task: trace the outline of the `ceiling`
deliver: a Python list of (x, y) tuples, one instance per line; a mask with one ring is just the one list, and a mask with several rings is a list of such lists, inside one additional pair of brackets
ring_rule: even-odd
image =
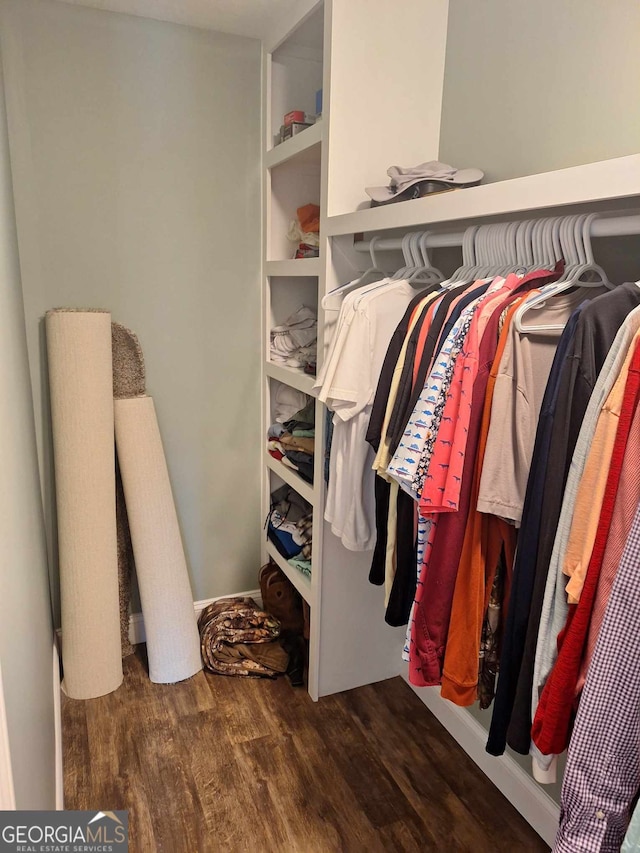
[(61, 0), (63, 2), (187, 25), (257, 38), (264, 38), (271, 30), (275, 22), (281, 19), (294, 4), (294, 0)]

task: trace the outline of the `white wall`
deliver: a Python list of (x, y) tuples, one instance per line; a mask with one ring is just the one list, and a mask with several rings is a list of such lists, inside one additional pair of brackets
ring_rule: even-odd
[(450, 0), (439, 159), (459, 167), (476, 166), (485, 171), (487, 181), (502, 180), (640, 152), (640, 112), (637, 107), (640, 72), (640, 4), (633, 0), (457, 0)]
[(9, 115), (28, 336), (50, 548), (55, 554), (51, 456), (41, 317), (52, 306), (89, 306), (110, 309), (115, 319), (137, 331), (145, 354), (148, 389), (155, 399), (190, 569), (194, 595), (198, 599), (255, 588), (259, 565), (260, 509), (259, 361), (260, 357), (260, 43), (254, 40), (43, 0), (2, 0), (0, 26), (5, 53)]
[(3, 485), (0, 494), (0, 659), (2, 671), (0, 686), (3, 695), (16, 805), (20, 809), (51, 809), (55, 807), (54, 715), (52, 671), (52, 651), (53, 635), (42, 508), (39, 485), (37, 455), (13, 200), (2, 74), (0, 66), (0, 467)]
[(331, 40), (324, 46), (330, 80), (325, 76), (323, 99), (329, 101), (328, 132), (329, 139), (327, 212), (331, 217), (371, 205), (364, 187), (388, 185), (387, 169), (392, 165), (410, 166), (436, 158), (439, 144), (447, 20), (449, 0), (404, 0), (401, 4), (387, 0), (331, 0)]

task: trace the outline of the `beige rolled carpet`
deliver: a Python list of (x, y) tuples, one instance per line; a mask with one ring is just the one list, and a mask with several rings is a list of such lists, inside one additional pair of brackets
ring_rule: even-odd
[(58, 310), (46, 313), (46, 327), (56, 485), (64, 672), (63, 689), (73, 699), (89, 699), (109, 693), (119, 686), (123, 678), (120, 637), (115, 492), (114, 422), (112, 388), (111, 320), (109, 312)]
[(186, 679), (202, 669), (198, 631), (184, 552), (154, 405), (151, 397), (142, 397), (115, 400), (115, 425), (117, 449), (130, 527), (145, 627), (150, 679), (157, 683), (172, 683)]
[[(144, 394), (146, 378), (143, 353), (137, 335), (122, 324), (112, 322), (113, 398), (132, 397)], [(120, 615), (122, 658), (134, 653), (134, 647), (129, 640), (129, 627), (131, 580), (135, 570), (135, 565), (127, 513), (119, 468), (116, 464), (116, 506)]]

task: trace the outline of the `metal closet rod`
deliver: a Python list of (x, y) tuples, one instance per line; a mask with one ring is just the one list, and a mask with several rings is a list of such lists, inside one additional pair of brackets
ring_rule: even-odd
[[(592, 222), (590, 232), (592, 237), (611, 237), (636, 235), (640, 234), (640, 215), (619, 215), (621, 216), (597, 218)], [(453, 247), (462, 245), (465, 230), (456, 232), (434, 232), (429, 234), (426, 241), (426, 246), (430, 248)], [(402, 237), (391, 237), (379, 239), (375, 245), (376, 252), (402, 250)], [(354, 241), (354, 248), (361, 252), (369, 252), (370, 240)], [(410, 233), (429, 231), (429, 226), (412, 229)]]

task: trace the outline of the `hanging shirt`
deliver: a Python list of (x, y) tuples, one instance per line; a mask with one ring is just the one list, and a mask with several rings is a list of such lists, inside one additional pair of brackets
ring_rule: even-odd
[(334, 410), (334, 429), (330, 461), (330, 474), (325, 514), (333, 533), (340, 538), (344, 546), (351, 550), (371, 550), (375, 544), (375, 520), (373, 450), (365, 441), (374, 396), (385, 355), (394, 331), (415, 293), (409, 282), (400, 281), (374, 287), (363, 294), (358, 292), (347, 295), (348, 311), (343, 319), (344, 332), (338, 356), (332, 355), (330, 367), (324, 372), (324, 381), (318, 397)]
[(611, 528), (604, 555), (590, 622), (586, 648), (582, 660), (576, 692), (576, 697), (583, 689), (589, 665), (591, 661), (624, 547), (630, 532), (636, 507), (640, 501), (640, 407), (638, 407), (633, 418), (622, 467), (611, 524)]
[(512, 713), (530, 610), (531, 591), (534, 583), (535, 564), (542, 512), (542, 499), (553, 423), (562, 374), (567, 355), (572, 349), (580, 312), (580, 307), (571, 316), (559, 341), (546, 387), (537, 428), (532, 457), (531, 473), (528, 480), (525, 496), (519, 545), (514, 568), (509, 607), (503, 635), (503, 644), (500, 660), (500, 671), (486, 749), (490, 754), (501, 755), (505, 751), (507, 731)]
[(497, 347), (500, 318), (503, 310), (521, 295), (532, 288), (556, 279), (560, 273), (560, 266), (556, 272), (538, 270), (521, 279), (515, 292), (509, 293), (495, 309), (487, 326), (480, 345), (478, 375), (473, 389), (472, 408), (462, 480), (459, 512), (439, 515), (436, 536), (428, 563), (424, 563), (421, 571), (422, 595), (420, 604), (415, 606), (410, 655), (410, 676), (412, 683), (422, 686), (439, 683), (456, 576), (470, 504), (474, 464), (487, 382)]
[(563, 371), (552, 431), (549, 459), (542, 501), (542, 517), (534, 572), (534, 584), (530, 599), (524, 647), (521, 653), (520, 672), (508, 736), (509, 746), (526, 755), (531, 743), (531, 718), (533, 674), (538, 630), (544, 594), (568, 473), (576, 442), (592, 391), (618, 330), (631, 310), (640, 305), (640, 289), (634, 283), (622, 285), (588, 302), (581, 313), (572, 353)]
[(463, 310), (451, 329), (420, 393), (401, 440), (387, 470), (389, 475), (393, 477), (406, 492), (417, 499), (420, 493), (424, 473), (418, 471), (419, 466), (424, 464), (422, 457), (424, 449), (437, 427), (439, 420), (441, 400), (443, 388), (445, 395), (453, 374), (455, 360), (462, 347), (476, 308), (484, 297), (480, 296)]
[(558, 657), (543, 690), (533, 723), (531, 736), (538, 750), (545, 756), (560, 754), (567, 747), (577, 682), (601, 567), (609, 533), (621, 470), (632, 422), (640, 397), (640, 345), (637, 344), (630, 367), (616, 433), (614, 449), (598, 525), (598, 531), (586, 576), (584, 587), (579, 603), (569, 609), (567, 623), (558, 638)]
[[(531, 601), (529, 621), (515, 705), (515, 720), (512, 731), (514, 749), (516, 741), (523, 751), (530, 736), (531, 725), (541, 691), (557, 655), (556, 639), (566, 620), (568, 606), (564, 587), (566, 582), (562, 570), (564, 555), (571, 527), (576, 495), (601, 408), (610, 392), (627, 355), (631, 341), (640, 326), (640, 289), (634, 283), (622, 285), (611, 293), (596, 298), (589, 306), (589, 313), (577, 352), (567, 362), (567, 378), (562, 391), (565, 412), (564, 425), (559, 434), (560, 452), (564, 458), (562, 446), (566, 439), (569, 420), (566, 415), (567, 399), (571, 393), (571, 379), (580, 363), (584, 349), (592, 354), (585, 361), (591, 365), (587, 381), (593, 381), (593, 359), (602, 366), (594, 381), (594, 389), (583, 417), (562, 496), (558, 493), (558, 484), (550, 484), (550, 500), (545, 510), (546, 534), (538, 546), (545, 551), (541, 558)], [(553, 504), (559, 501), (562, 511), (556, 524)], [(554, 468), (557, 473), (560, 462), (554, 454)]]
[[(502, 517), (519, 527), (521, 519), (527, 480), (529, 475), (537, 425), (544, 392), (561, 332), (520, 332), (513, 323), (497, 376), (492, 405), (492, 413), (478, 499), (478, 511)], [(564, 294), (549, 298), (545, 304), (526, 315), (527, 319), (533, 315), (535, 325), (565, 325), (572, 312), (583, 299), (583, 294), (579, 289), (573, 294)]]
[(470, 505), (471, 509), (468, 517), (455, 585), (442, 674), (442, 696), (459, 705), (469, 705), (476, 701), (479, 672), (478, 660), (483, 625), (496, 570), (503, 547), (506, 561), (505, 570), (510, 574), (515, 551), (515, 531), (499, 519), (479, 513), (475, 508), (492, 408), (491, 406), (499, 364), (510, 332), (509, 326), (519, 303), (519, 299), (509, 310), (501, 333), (487, 384), (475, 465)]
[(453, 302), (458, 299), (467, 288), (468, 284), (461, 284), (446, 291), (439, 301), (432, 319), (428, 326), (422, 327), (427, 336), (420, 334), (417, 344), (416, 357), (419, 361), (417, 372), (412, 371), (403, 376), (398, 393), (397, 401), (389, 423), (388, 439), (391, 453), (395, 453), (401, 441), (409, 419), (425, 383), (431, 364), (440, 333), (449, 314)]
[(638, 507), (611, 594), (576, 718), (562, 787), (561, 818), (553, 853), (583, 853), (589, 851), (612, 853), (619, 851), (628, 825), (631, 806), (640, 786), (640, 763), (638, 759), (638, 744), (640, 736), (640, 568), (640, 507)]
[(564, 563), (564, 555), (570, 531), (577, 492), (589, 448), (591, 444), (600, 412), (626, 359), (635, 336), (640, 328), (640, 308), (636, 308), (625, 319), (610, 349), (589, 402), (573, 456), (563, 499), (562, 509), (545, 588), (539, 630), (536, 641), (531, 720), (535, 714), (538, 697), (556, 656), (555, 640), (566, 619), (567, 604), (561, 570)]
[(616, 381), (600, 413), (576, 498), (572, 526), (563, 563), (568, 604), (578, 603), (595, 541), (615, 441), (630, 367), (635, 347), (632, 347)]
[[(385, 432), (392, 389), (396, 374), (396, 369), (404, 351), (406, 355), (407, 337), (421, 314), (421, 307), (429, 290), (416, 294), (409, 304), (393, 335), (385, 356), (378, 383), (367, 430), (366, 440), (377, 454), (373, 466), (377, 468), (378, 453)], [(389, 484), (376, 476), (375, 487), (376, 525), (376, 540), (369, 577), (370, 583), (378, 585), (384, 583), (384, 570), (386, 546), (386, 527), (389, 509)]]

